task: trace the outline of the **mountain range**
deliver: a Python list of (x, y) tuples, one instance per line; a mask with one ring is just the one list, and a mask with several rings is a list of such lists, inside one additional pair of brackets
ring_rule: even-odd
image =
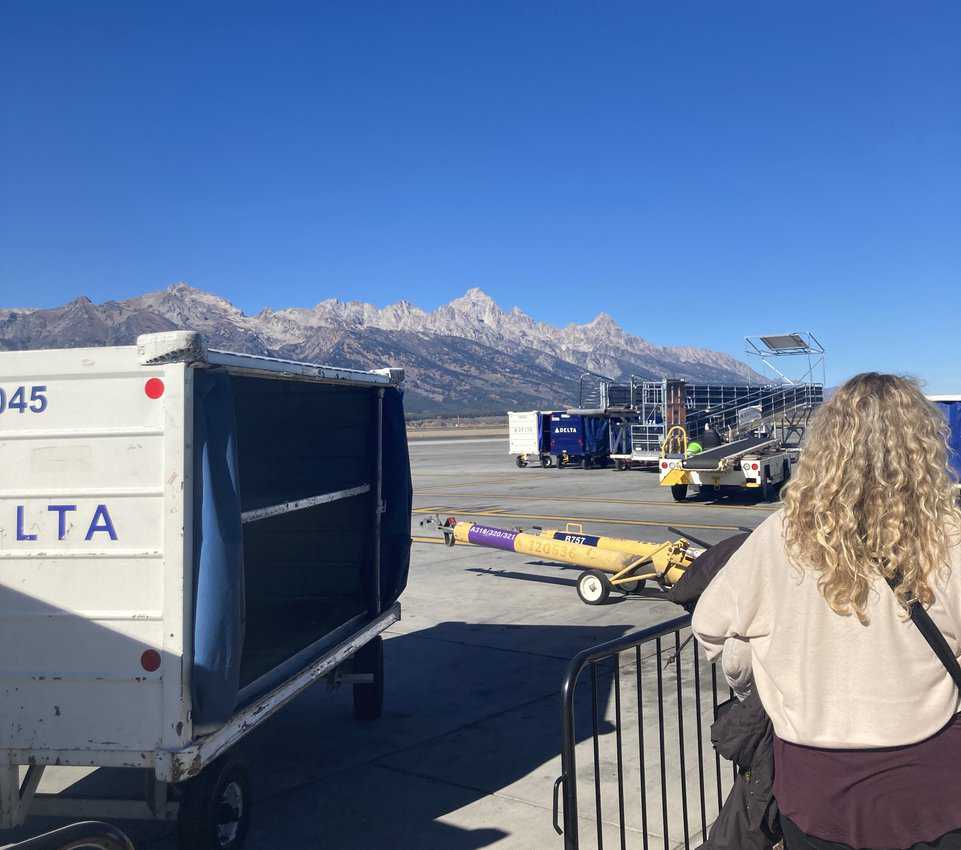
[(484, 291), (474, 288), (430, 313), (404, 300), (382, 308), (359, 301), (324, 300), (312, 308), (267, 309), (249, 316), (225, 299), (179, 282), (163, 290), (98, 305), (83, 296), (59, 307), (46, 309), (0, 308), (0, 350), (132, 344), (139, 334), (185, 327), (205, 333), (210, 347), (362, 369), (397, 366), (406, 368), (407, 408), (410, 414), (490, 415), (513, 409), (555, 408), (577, 404), (579, 379), (586, 371), (621, 380), (633, 375), (649, 379), (672, 377), (703, 382), (740, 383), (764, 380), (756, 371), (730, 355), (689, 346), (656, 346), (622, 328), (605, 312), (589, 322), (558, 327), (538, 321), (516, 307), (505, 312)]

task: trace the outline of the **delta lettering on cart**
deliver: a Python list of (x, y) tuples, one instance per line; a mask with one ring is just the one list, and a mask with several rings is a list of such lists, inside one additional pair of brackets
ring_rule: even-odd
[[(84, 540), (88, 541), (105, 539), (96, 535), (104, 534), (112, 541), (116, 541), (118, 537), (110, 514), (107, 505), (98, 503), (86, 528)], [(51, 504), (46, 507), (46, 512), (57, 514), (57, 539), (62, 541), (68, 538), (72, 529), (68, 528), (68, 516), (78, 510), (78, 506), (71, 504)], [(37, 541), (40, 535), (36, 533), (30, 533), (27, 529), (36, 527), (28, 525), (28, 517), (25, 505), (16, 505), (16, 541)]]

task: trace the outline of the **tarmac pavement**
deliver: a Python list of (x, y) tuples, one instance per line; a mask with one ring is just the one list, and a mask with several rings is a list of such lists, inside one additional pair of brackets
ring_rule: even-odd
[[(256, 800), (249, 850), (373, 850), (451, 850), (561, 848), (551, 822), (552, 788), (560, 770), (560, 686), (567, 664), (577, 651), (683, 614), (654, 590), (625, 598), (613, 593), (610, 605), (587, 607), (575, 593), (576, 567), (542, 563), (523, 555), (465, 545), (447, 548), (437, 532), (418, 523), (436, 514), (505, 527), (582, 523), (586, 532), (660, 540), (684, 535), (709, 544), (759, 524), (773, 509), (750, 496), (677, 504), (651, 471), (516, 469), (504, 439), (432, 440), (411, 443), (415, 496), (413, 557), (408, 587), (402, 597), (403, 619), (389, 630), (385, 644), (386, 692), (384, 717), (367, 725), (353, 721), (350, 688), (313, 687), (245, 740), (242, 747), (253, 768)], [(692, 687), (695, 645), (688, 645), (679, 664), (661, 665), (662, 691), (658, 701), (656, 660), (651, 645), (642, 653), (640, 690), (636, 658), (622, 655), (615, 685), (613, 663), (599, 670), (595, 681), (602, 802), (600, 830), (606, 847), (684, 847), (685, 820), (690, 847), (717, 807), (715, 766), (707, 735), (711, 714), (709, 666), (700, 664), (704, 703), (696, 706)], [(597, 833), (590, 681), (577, 689), (578, 783), (581, 847), (596, 847)], [(168, 825), (126, 823), (138, 846), (171, 850), (175, 845)], [(620, 844), (616, 713), (622, 717), (621, 766), (625, 787), (624, 844)], [(665, 808), (659, 794), (661, 767), (657, 718), (659, 704), (664, 714), (665, 777), (672, 794)], [(640, 806), (639, 750), (645, 752), (646, 817)], [(50, 770), (44, 781), (63, 788), (77, 773)], [(702, 789), (697, 763), (699, 738), (709, 769)], [(679, 719), (684, 725), (687, 746), (682, 756), (676, 746)], [(33, 819), (20, 834), (33, 834), (50, 825)], [(731, 771), (722, 765), (720, 779), (727, 788)], [(674, 637), (664, 638), (665, 652), (673, 651)]]

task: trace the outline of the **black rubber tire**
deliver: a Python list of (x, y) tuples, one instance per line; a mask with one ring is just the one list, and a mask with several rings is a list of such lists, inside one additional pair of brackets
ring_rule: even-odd
[(645, 589), (647, 583), (647, 579), (640, 579), (632, 583), (616, 585), (616, 589), (620, 590), (626, 594), (631, 594), (639, 592)]
[(554, 463), (553, 465), (555, 469), (559, 471), (563, 469), (564, 467), (561, 456), (556, 456), (554, 459)]
[(522, 456), (518, 455), (515, 459), (516, 466), (519, 468), (523, 468), (527, 466), (527, 462)]
[[(177, 845), (180, 850), (239, 850), (243, 847), (249, 828), (252, 808), (251, 789), (248, 770), (241, 760), (228, 754), (210, 764), (197, 776), (177, 786), (181, 794), (177, 823)], [(239, 800), (239, 807), (230, 804)]]
[[(582, 573), (578, 578), (576, 588), (581, 601), (588, 605), (604, 605), (608, 600), (611, 589), (611, 585), (606, 574), (599, 570), (589, 570)], [(596, 588), (596, 583), (591, 584), (589, 591), (586, 585), (589, 580), (600, 583), (600, 587)]]
[(681, 502), (685, 501), (687, 497), (688, 485), (686, 484), (676, 484), (671, 486), (671, 494), (675, 501)]
[(379, 635), (355, 653), (353, 667), (354, 673), (373, 674), (375, 680), (370, 684), (353, 684), (353, 694), (354, 716), (358, 721), (367, 722), (373, 721), (381, 717), (383, 709), (384, 693), (384, 673), (383, 638)]
[(584, 456), (581, 461), (581, 468), (585, 470), (590, 469), (592, 465), (590, 458)]
[(549, 468), (553, 465), (553, 461), (550, 455), (542, 455), (540, 458), (540, 464), (542, 468)]
[(761, 492), (761, 497), (764, 502), (772, 502), (776, 500), (777, 496), (775, 487), (772, 483), (769, 478), (766, 478), (762, 485)]

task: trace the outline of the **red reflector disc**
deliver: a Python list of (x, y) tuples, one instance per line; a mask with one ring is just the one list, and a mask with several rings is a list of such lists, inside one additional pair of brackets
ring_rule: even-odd
[(751, 468), (753, 470), (757, 470), (759, 469), (759, 465), (756, 463), (752, 463)]
[(662, 469), (666, 469), (668, 468), (668, 464), (666, 461), (661, 463), (661, 467)]
[(145, 384), (145, 392), (148, 397), (152, 399), (158, 399), (163, 395), (165, 388), (163, 381), (158, 378), (149, 378)]
[(154, 672), (159, 669), (161, 662), (161, 656), (156, 650), (148, 649), (142, 655), (140, 660), (142, 668), (148, 672)]

